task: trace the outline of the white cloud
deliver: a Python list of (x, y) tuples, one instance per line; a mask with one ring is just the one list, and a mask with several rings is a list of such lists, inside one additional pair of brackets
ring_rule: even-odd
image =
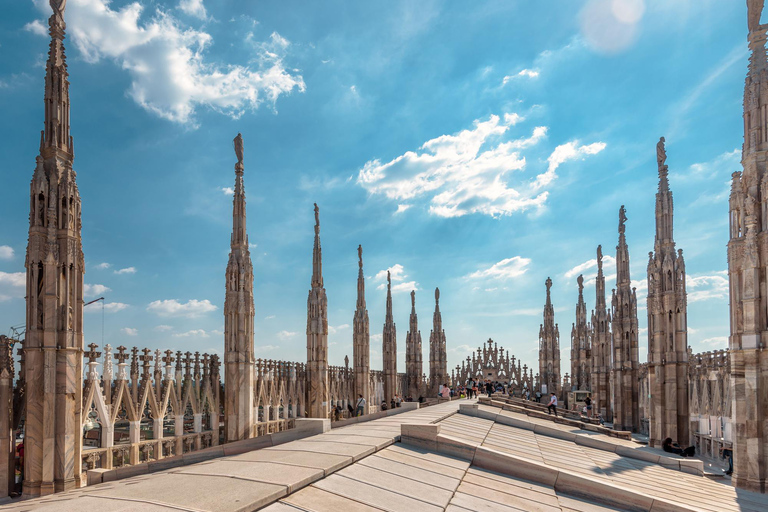
[(509, 126), (513, 126), (525, 120), (525, 118), (516, 113), (504, 113), (504, 124)]
[(2, 245), (1, 247), (0, 245), (0, 260), (9, 260), (13, 259), (14, 255), (14, 249), (11, 247), (6, 245)]
[(120, 270), (115, 270), (114, 273), (119, 275), (130, 274), (135, 274), (137, 271), (135, 267), (126, 267), (128, 268), (118, 269)]
[(728, 348), (728, 336), (719, 336), (717, 337), (713, 337), (705, 339), (700, 341), (700, 344), (708, 345), (716, 347), (724, 348)]
[(180, 0), (178, 8), (185, 13), (191, 16), (204, 20), (207, 18), (207, 13), (204, 5), (202, 0)]
[(124, 327), (120, 331), (129, 336), (137, 336), (139, 331), (135, 328)]
[(594, 155), (605, 149), (606, 144), (602, 142), (598, 142), (586, 145), (579, 146), (576, 140), (557, 146), (548, 159), (548, 168), (546, 172), (537, 176), (534, 185), (534, 190), (548, 186), (556, 177), (556, 169), (562, 164), (572, 160), (581, 159), (589, 155)]
[(711, 275), (687, 276), (686, 283), (688, 294), (688, 302), (690, 303), (712, 299), (727, 300), (729, 292), (729, 284), (727, 271), (720, 271)]
[(269, 315), (264, 318), (264, 320), (268, 320), (276, 318), (276, 315)]
[(282, 340), (286, 340), (294, 337), (299, 333), (285, 330), (283, 330), (277, 333), (277, 337)]
[[(565, 272), (564, 276), (566, 279), (570, 279), (584, 273), (588, 270), (597, 268), (597, 262), (595, 257), (583, 263), (577, 265)], [(610, 273), (615, 267), (615, 257), (608, 255), (604, 255), (603, 260), (604, 275), (607, 269)], [(596, 278), (596, 270), (594, 272), (584, 276), (585, 282), (590, 282)]]
[(102, 270), (110, 268), (112, 266), (110, 263), (104, 262), (99, 264), (97, 264), (94, 268)]
[(416, 291), (420, 290), (418, 283), (413, 280), (409, 281), (404, 281), (409, 276), (404, 272), (404, 267), (400, 264), (396, 264), (386, 269), (379, 271), (374, 277), (374, 281), (381, 282), (376, 288), (380, 290), (385, 290), (387, 285), (386, 284), (387, 271), (389, 271), (391, 279), (394, 283), (391, 287), (392, 293), (409, 292), (413, 290)]
[[(115, 313), (126, 309), (130, 306), (128, 304), (117, 302), (113, 302), (109, 303), (103, 303), (103, 308), (105, 312), (111, 313)], [(89, 307), (84, 309), (85, 312), (93, 312), (93, 313), (101, 311), (101, 308), (95, 306)]]
[[(673, 179), (682, 181), (707, 180), (714, 179), (720, 176), (730, 176), (734, 171), (741, 170), (740, 160), (742, 155), (740, 147), (735, 149), (721, 154), (712, 160), (707, 162), (695, 163), (690, 166), (688, 172), (684, 174), (675, 175)], [(727, 180), (727, 190), (730, 191), (730, 179)]]
[[(486, 121), (475, 120), (472, 128), (452, 135), (443, 135), (426, 142), (416, 151), (408, 151), (384, 164), (378, 159), (367, 161), (358, 174), (357, 183), (372, 194), (379, 194), (398, 202), (420, 198), (429, 200), (429, 213), (443, 217), (456, 217), (474, 213), (484, 214), (496, 217), (543, 206), (549, 192), (542, 189), (554, 179), (557, 167), (564, 161), (576, 157), (559, 156), (565, 151), (560, 148), (550, 162), (548, 171), (532, 181), (524, 177), (522, 172), (526, 166), (526, 159), (521, 154), (521, 150), (534, 146), (547, 136), (547, 127), (536, 127), (530, 136), (507, 141), (509, 128), (521, 119), (511, 113), (502, 123), (499, 116), (491, 115)], [(579, 155), (593, 154), (601, 150), (604, 143), (574, 148)]]
[(0, 271), (0, 302), (16, 298), (22, 298), (25, 296), (26, 284), (26, 273), (22, 272), (8, 273)]
[(230, 187), (221, 187), (220, 189), (225, 195), (232, 196), (234, 195), (234, 189)]
[(172, 330), (172, 327), (168, 325), (159, 325), (155, 327), (154, 326), (153, 330), (159, 332), (166, 332)]
[[(373, 344), (373, 342), (381, 343), (383, 340), (383, 335), (382, 333), (379, 333), (375, 334), (371, 334), (370, 336), (370, 340)], [(372, 350), (372, 352), (376, 352), (374, 351)]]
[(397, 210), (396, 210), (395, 214), (398, 214), (404, 212), (410, 208), (412, 207), (412, 205), (406, 204), (398, 204)]
[(343, 324), (335, 327), (329, 325), (329, 334), (332, 335), (339, 333), (341, 331), (346, 330), (350, 328), (350, 324)]
[(208, 299), (200, 300), (192, 299), (185, 303), (182, 303), (175, 299), (168, 300), (159, 300), (151, 302), (147, 307), (147, 311), (151, 312), (163, 317), (196, 317), (218, 309)]
[(34, 34), (45, 37), (48, 36), (48, 28), (42, 21), (38, 20), (34, 20), (24, 25), (24, 29)]
[(519, 256), (504, 259), (483, 270), (479, 270), (466, 276), (467, 279), (483, 279), (506, 280), (521, 276), (528, 270), (527, 267), (532, 261), (527, 258), (523, 258)]
[(540, 73), (538, 70), (532, 69), (523, 69), (518, 73), (514, 75), (510, 75), (504, 76), (502, 81), (502, 85), (505, 85), (515, 78), (537, 78)]
[(105, 293), (112, 290), (106, 286), (99, 284), (93, 284), (95, 285), (88, 284), (84, 284), (84, 288), (83, 292), (85, 297), (93, 297), (100, 296)]
[[(168, 12), (158, 8), (151, 15), (143, 15), (144, 6), (136, 0), (114, 10), (109, 0), (69, 0), (66, 16), (70, 37), (86, 62), (95, 63), (103, 59), (110, 59), (129, 74), (131, 83), (127, 93), (134, 101), (147, 110), (170, 121), (193, 124), (196, 109), (203, 106), (236, 118), (248, 110), (256, 110), (264, 101), (274, 105), (278, 97), (294, 90), (304, 91), (305, 85), (302, 77), (294, 70), (287, 71), (281, 61), (290, 43), (274, 32), (267, 42), (254, 42), (252, 35), (244, 41), (252, 47), (252, 60), (246, 66), (214, 62), (206, 60), (206, 49), (213, 44), (213, 37), (205, 31), (187, 27)], [(202, 3), (198, 0), (182, 0), (182, 4), (198, 14), (202, 12)], [(51, 11), (46, 2), (37, 1), (38, 8), (47, 17)]]
[(195, 329), (182, 333), (178, 333), (171, 335), (174, 337), (196, 337), (207, 338), (211, 336), (204, 330), (202, 329)]

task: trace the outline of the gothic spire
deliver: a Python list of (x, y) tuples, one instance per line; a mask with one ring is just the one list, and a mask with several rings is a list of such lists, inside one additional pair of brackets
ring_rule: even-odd
[(357, 287), (357, 310), (366, 310), (365, 293), (365, 286), (363, 270), (362, 247), (360, 244), (358, 247), (359, 269)]
[(45, 124), (41, 139), (41, 154), (46, 158), (54, 155), (56, 150), (60, 150), (70, 155), (73, 153), (72, 140), (70, 133), (70, 106), (68, 73), (64, 46), (65, 32), (64, 11), (67, 0), (49, 0), (54, 13), (49, 19), (49, 33), (51, 38), (46, 66), (45, 89)]
[(597, 251), (597, 264), (598, 270), (596, 280), (596, 309), (598, 312), (606, 310), (605, 291), (605, 279), (603, 271), (603, 259), (602, 246), (598, 244)]
[(672, 192), (670, 191), (668, 177), (668, 167), (665, 163), (667, 158), (665, 146), (665, 138), (662, 136), (657, 144), (657, 159), (659, 178), (658, 190), (656, 196), (656, 227), (655, 250), (658, 252), (664, 247), (670, 246), (674, 252), (673, 227), (673, 205)]
[(617, 277), (616, 281), (617, 287), (621, 287), (621, 285), (625, 285), (629, 286), (630, 282), (629, 261), (629, 254), (625, 234), (625, 223), (628, 219), (626, 215), (626, 210), (623, 204), (619, 211), (619, 241), (617, 247), (617, 258), (616, 262), (617, 270)]
[(389, 324), (393, 322), (392, 306), (391, 283), (391, 277), (389, 269), (387, 272), (387, 287), (386, 310), (386, 314), (385, 321)]
[(246, 205), (243, 176), (244, 170), (243, 158), (244, 148), (242, 135), (239, 132), (233, 141), (235, 151), (238, 161), (235, 165), (235, 171), (236, 175), (233, 202), (233, 230), (231, 240), (231, 246), (232, 250), (239, 249), (244, 252), (248, 252), (248, 241), (246, 229)]
[(321, 247), (319, 234), (320, 232), (319, 209), (316, 203), (314, 204), (315, 220), (315, 228), (314, 226), (315, 233), (313, 255), (313, 264), (312, 287), (315, 288), (323, 288), (322, 265)]

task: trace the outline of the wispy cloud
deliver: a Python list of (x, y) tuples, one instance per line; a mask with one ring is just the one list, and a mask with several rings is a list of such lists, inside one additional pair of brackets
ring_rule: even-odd
[(357, 183), (372, 194), (380, 194), (391, 200), (400, 201), (422, 198), (428, 200), (430, 213), (442, 217), (456, 217), (477, 213), (498, 217), (543, 206), (549, 193), (544, 188), (554, 180), (557, 167), (566, 161), (601, 151), (606, 145), (600, 143), (578, 146), (576, 141), (558, 147), (550, 158), (548, 170), (531, 181), (523, 179), (521, 171), (526, 167), (526, 160), (521, 154), (522, 150), (536, 145), (547, 136), (547, 127), (541, 126), (535, 128), (530, 136), (507, 140), (508, 130), (521, 118), (514, 114), (504, 115), (504, 122), (498, 115), (492, 115), (486, 120), (475, 120), (472, 128), (452, 135), (443, 135), (425, 142), (417, 151), (409, 151), (384, 164), (378, 159), (368, 161), (358, 173)]
[(408, 292), (412, 291), (419, 291), (419, 285), (415, 280), (405, 281), (409, 277), (405, 272), (404, 267), (400, 264), (396, 264), (387, 269), (381, 270), (374, 277), (374, 282), (380, 282), (376, 289), (385, 290), (387, 286), (386, 279), (388, 270), (390, 272), (390, 276), (393, 283), (391, 287), (392, 293)]
[[(286, 69), (283, 60), (291, 43), (274, 32), (266, 42), (255, 42), (252, 37), (246, 41), (251, 47), (251, 62), (247, 65), (212, 62), (207, 56), (207, 50), (213, 43), (213, 37), (203, 30), (187, 27), (167, 10), (157, 8), (151, 15), (144, 15), (144, 6), (136, 1), (114, 9), (110, 0), (70, 0), (67, 6), (67, 24), (71, 27), (70, 36), (86, 62), (95, 63), (103, 59), (112, 60), (130, 76), (131, 85), (127, 93), (135, 102), (148, 111), (170, 121), (194, 125), (195, 110), (202, 107), (237, 118), (247, 111), (256, 109), (265, 102), (274, 106), (278, 98), (295, 90), (302, 91), (306, 88), (302, 77), (293, 69)], [(201, 17), (206, 13), (201, 0), (182, 0), (179, 7), (194, 16)], [(44, 16), (51, 14), (46, 2), (36, 2)]]
[(687, 275), (686, 283), (688, 294), (688, 302), (691, 303), (707, 300), (714, 299), (724, 300), (728, 298), (729, 288), (728, 275), (726, 270), (707, 275), (703, 275), (695, 276)]
[(128, 268), (124, 268), (117, 270), (114, 271), (114, 274), (120, 275), (131, 274), (135, 274), (137, 271), (135, 267), (126, 267)]
[(537, 78), (540, 74), (539, 70), (533, 69), (524, 69), (519, 72), (513, 75), (508, 75), (503, 77), (502, 81), (502, 85), (505, 85), (516, 78)]
[(529, 258), (525, 258), (518, 256), (504, 259), (483, 270), (479, 270), (464, 277), (470, 279), (491, 279), (504, 281), (521, 276), (526, 272), (531, 261)]
[(157, 300), (150, 303), (147, 308), (147, 311), (151, 312), (163, 317), (197, 317), (213, 311), (218, 308), (208, 300), (202, 300), (192, 299), (183, 304), (176, 299), (170, 299), (168, 300)]
[(164, 325), (159, 325), (153, 328), (154, 331), (161, 332), (165, 332), (169, 331), (173, 329), (171, 326), (162, 324)]
[(283, 330), (277, 333), (277, 337), (281, 340), (287, 340), (293, 338), (299, 333), (291, 331)]
[(0, 245), (0, 260), (10, 260), (14, 258), (14, 249), (11, 247), (6, 245), (2, 245), (1, 247)]
[(106, 293), (111, 291), (111, 289), (104, 285), (98, 284), (84, 284), (83, 292), (85, 297), (93, 297), (100, 296)]
[(202, 329), (194, 329), (181, 333), (176, 333), (171, 336), (176, 337), (192, 337), (207, 338), (211, 336), (204, 330)]
[(25, 296), (26, 280), (26, 272), (18, 272), (8, 273), (0, 271), (0, 302), (16, 298), (22, 298)]
[(103, 262), (98, 264), (93, 267), (100, 270), (108, 269), (112, 266), (111, 264), (106, 262)]
[[(119, 302), (110, 302), (108, 303), (103, 303), (103, 310), (108, 313), (114, 313), (122, 311), (131, 307), (127, 304)], [(84, 312), (89, 313), (94, 313), (101, 312), (102, 308), (96, 305), (84, 308)]]
[(138, 329), (134, 328), (125, 327), (121, 329), (122, 330), (120, 331), (129, 336), (137, 336), (138, 334)]
[(40, 20), (34, 20), (24, 25), (24, 30), (28, 31), (39, 36), (45, 37), (48, 36), (48, 27)]
[(203, 20), (207, 19), (207, 12), (203, 2), (203, 0), (180, 0), (178, 7), (181, 11), (189, 15)]
[(225, 195), (232, 196), (234, 195), (234, 189), (230, 187), (221, 187), (220, 189)]

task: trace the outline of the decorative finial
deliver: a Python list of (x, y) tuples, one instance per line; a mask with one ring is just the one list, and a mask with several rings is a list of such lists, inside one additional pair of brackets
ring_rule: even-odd
[(390, 288), (391, 284), (391, 277), (390, 272), (391, 271), (387, 270), (387, 278), (388, 288)]
[(548, 277), (545, 283), (545, 284), (548, 296), (549, 295), (552, 284), (553, 284), (551, 278)]
[(436, 287), (435, 292), (435, 298), (437, 304), (439, 301), (440, 293), (439, 288)]
[(242, 135), (239, 132), (233, 141), (234, 145), (234, 149), (238, 160), (235, 169), (239, 171), (243, 171), (244, 167), (243, 163), (244, 155), (244, 147)]
[(315, 225), (315, 235), (319, 235), (320, 226), (319, 215), (319, 208), (316, 202), (315, 204), (314, 202)]
[(359, 266), (360, 269), (364, 268), (363, 267), (362, 252), (362, 247), (360, 244), (358, 247)]
[(603, 260), (602, 246), (600, 245), (598, 245), (597, 250), (597, 259), (598, 267), (601, 268), (602, 268), (602, 258)]
[(415, 290), (412, 290), (410, 295), (411, 295), (412, 308), (415, 308)]
[(626, 215), (626, 210), (624, 205), (622, 205), (619, 212), (619, 233), (623, 234), (625, 231), (625, 223), (628, 219)]

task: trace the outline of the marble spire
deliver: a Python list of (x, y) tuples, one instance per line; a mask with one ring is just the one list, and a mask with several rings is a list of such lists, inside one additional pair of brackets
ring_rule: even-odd
[(433, 327), (430, 333), (430, 358), (429, 362), (430, 368), (430, 392), (433, 397), (438, 393), (440, 384), (448, 384), (447, 365), (446, 340), (445, 332), (442, 326), (442, 318), (439, 306), (440, 291), (438, 287), (435, 290), (435, 310), (433, 314)]
[(406, 340), (406, 377), (407, 387), (406, 394), (416, 400), (422, 393), (422, 377), (423, 373), (422, 350), (422, 341), (420, 332), (418, 328), (418, 320), (415, 308), (415, 291), (411, 291), (411, 301), (412, 305), (409, 325), (410, 329), (407, 333)]
[(369, 406), (378, 406), (378, 404), (371, 404), (370, 373), (370, 345), (369, 318), (365, 298), (365, 283), (363, 271), (362, 246), (358, 246), (358, 262), (359, 268), (357, 286), (357, 305), (353, 320), (353, 352), (355, 387), (354, 400), (357, 404), (358, 395), (362, 395), (366, 402), (366, 414)]
[(640, 428), (639, 407), (639, 386), (638, 375), (639, 369), (637, 305), (636, 290), (631, 285), (629, 252), (625, 235), (627, 216), (623, 204), (619, 211), (619, 241), (616, 249), (617, 285), (612, 294), (613, 385), (612, 386), (614, 400), (613, 409), (614, 429), (638, 432)]
[(224, 333), (225, 345), (224, 355), (225, 369), (225, 437), (228, 442), (236, 441), (253, 437), (254, 415), (254, 323), (255, 313), (253, 289), (253, 267), (250, 253), (246, 228), (246, 203), (243, 177), (244, 171), (243, 153), (244, 146), (242, 137), (239, 133), (233, 142), (237, 159), (235, 166), (235, 183), (233, 201), (233, 224), (230, 252), (225, 274), (226, 290), (224, 309), (225, 325)]
[(600, 414), (605, 420), (610, 420), (612, 416), (611, 392), (610, 390), (611, 382), (609, 377), (611, 368), (611, 315), (606, 304), (606, 294), (602, 247), (598, 245), (597, 250), (597, 268), (595, 309), (592, 313), (591, 328), (591, 389), (593, 402), (594, 414)]
[(327, 298), (323, 285), (320, 235), (319, 209), (316, 202), (314, 206), (315, 220), (315, 233), (313, 253), (313, 270), (307, 305), (307, 329), (306, 406), (309, 417), (316, 418), (329, 418), (328, 341)]
[(766, 110), (768, 106), (768, 63), (766, 59), (766, 26), (760, 23), (764, 5), (764, 0), (747, 0), (748, 45), (750, 52), (749, 64), (744, 86), (743, 107), (744, 136), (742, 150), (742, 171), (733, 174), (729, 207), (730, 239), (728, 245), (728, 256), (730, 323), (729, 351), (732, 398), (732, 416), (738, 420), (738, 428), (734, 428), (733, 441), (734, 468), (733, 481), (736, 487), (761, 492), (765, 491), (768, 475), (768, 450), (758, 448), (768, 444), (768, 424), (765, 420), (765, 412), (768, 408), (768, 382), (763, 376), (768, 374), (768, 351), (764, 350), (768, 332), (766, 321), (766, 305), (768, 301), (768, 251), (764, 242), (768, 226), (768, 130), (766, 126)]
[(590, 377), (591, 367), (590, 344), (589, 327), (587, 323), (587, 310), (583, 295), (584, 283), (583, 275), (578, 275), (577, 282), (579, 291), (576, 309), (576, 322), (572, 325), (571, 342), (571, 384), (573, 389), (589, 391), (591, 387)]
[(40, 139), (40, 149), (31, 185), (29, 235), (26, 260), (26, 339), (24, 347), (26, 391), (25, 466), (23, 493), (27, 496), (36, 496), (77, 488), (81, 485), (83, 348), (83, 282), (85, 269), (81, 235), (81, 201), (73, 168), (74, 154), (72, 138), (70, 134), (70, 103), (68, 75), (64, 44), (66, 26), (64, 19), (65, 0), (50, 0), (53, 13), (48, 20), (50, 40), (46, 69), (44, 99), (44, 127)]
[(688, 379), (687, 302), (685, 262), (681, 250), (676, 251), (673, 235), (673, 200), (668, 181), (668, 167), (665, 163), (666, 157), (665, 139), (661, 137), (657, 147), (659, 182), (656, 198), (656, 232), (654, 252), (649, 253), (647, 306), (649, 343), (648, 354), (650, 401), (649, 444), (659, 448), (664, 439), (669, 437), (690, 445)]
[(546, 393), (554, 393), (561, 398), (561, 367), (559, 341), (559, 328), (554, 319), (554, 309), (551, 299), (551, 294), (552, 280), (548, 277), (545, 284), (546, 288), (546, 300), (543, 315), (543, 323), (540, 327), (539, 342), (539, 372), (542, 388), (546, 386)]
[(396, 360), (397, 356), (396, 337), (396, 326), (393, 319), (392, 306), (391, 281), (391, 276), (389, 271), (387, 271), (387, 287), (386, 310), (385, 323), (383, 329), (382, 345), (383, 363), (384, 387), (384, 399), (388, 404), (398, 392), (397, 385), (397, 373)]

